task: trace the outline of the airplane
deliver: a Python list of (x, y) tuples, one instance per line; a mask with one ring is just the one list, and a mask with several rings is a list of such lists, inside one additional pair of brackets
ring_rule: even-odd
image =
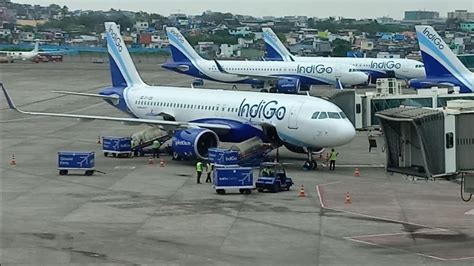
[(425, 69), (427, 77), (422, 79), (413, 79), (409, 81), (409, 86), (416, 89), (430, 88), (434, 86), (443, 87), (459, 87), (461, 93), (470, 93), (474, 92), (474, 73), (470, 71), (463, 64), (451, 50), (449, 46), (444, 41), (436, 31), (430, 26), (417, 26), (415, 27), (420, 48), (423, 61), (425, 65)]
[(33, 50), (24, 52), (25, 51), (0, 51), (0, 58), (7, 61), (8, 62), (12, 62), (16, 60), (20, 60), (24, 61), (29, 60), (34, 61), (38, 56), (43, 55), (50, 54), (61, 54), (65, 51), (61, 50), (43, 51), (39, 51), (39, 42), (37, 41), (36, 40), (35, 45)]
[(341, 109), (331, 102), (318, 98), (305, 95), (293, 95), (273, 94), (245, 91), (198, 89), (148, 85), (143, 81), (138, 73), (117, 26), (114, 22), (105, 22), (106, 36), (109, 56), (112, 86), (104, 88), (97, 94), (60, 91), (61, 94), (102, 98), (106, 102), (129, 115), (130, 117), (115, 117), (77, 114), (24, 111), (18, 108), (3, 85), (2, 89), (10, 108), (25, 115), (31, 115), (121, 122), (131, 124), (146, 124), (159, 127), (172, 133), (173, 156), (192, 159), (207, 159), (209, 147), (217, 147), (220, 141), (238, 143), (257, 136), (265, 142), (278, 146), (285, 145), (289, 150), (307, 153), (309, 163), (315, 165), (312, 155), (328, 147), (340, 146), (351, 142), (356, 136), (355, 129)]
[(39, 55), (39, 42), (36, 42), (33, 50), (29, 51), (0, 51), (0, 57), (9, 59), (7, 60), (11, 62), (15, 60), (23, 60), (23, 61), (36, 59), (35, 58)]
[(198, 54), (179, 31), (173, 27), (167, 27), (166, 30), (170, 44), (173, 61), (162, 65), (164, 68), (199, 78), (226, 83), (237, 83), (250, 84), (254, 87), (261, 88), (266, 92), (269, 87), (271, 92), (290, 93), (297, 93), (301, 90), (309, 90), (312, 85), (338, 85), (339, 83), (345, 86), (364, 84), (368, 81), (368, 76), (364, 73), (356, 71), (356, 69), (350, 65), (345, 64), (323, 63), (272, 62), (270, 61), (239, 61), (229, 60), (225, 61), (207, 60), (198, 55)]
[(411, 59), (389, 58), (369, 58), (347, 57), (303, 57), (292, 55), (276, 35), (271, 28), (264, 28), (262, 29), (266, 50), (266, 60), (281, 61), (307, 62), (318, 63), (333, 63), (350, 64), (358, 70), (367, 73), (369, 76), (371, 83), (375, 83), (378, 78), (395, 77), (399, 79), (409, 80), (415, 78), (425, 78), (425, 72), (423, 63)]

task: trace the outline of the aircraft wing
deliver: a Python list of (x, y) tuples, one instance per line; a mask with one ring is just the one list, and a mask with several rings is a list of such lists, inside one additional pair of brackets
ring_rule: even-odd
[(74, 118), (86, 120), (98, 120), (119, 122), (130, 123), (138, 123), (154, 125), (161, 126), (165, 126), (175, 128), (188, 128), (199, 127), (218, 130), (223, 131), (227, 131), (231, 129), (230, 126), (222, 124), (200, 123), (195, 123), (174, 121), (156, 120), (151, 119), (131, 118), (126, 118), (112, 117), (102, 116), (86, 115), (74, 114), (56, 113), (38, 112), (24, 111), (17, 108), (9, 94), (3, 85), (0, 83), (7, 102), (10, 108), (20, 113), (30, 115), (44, 116), (55, 117)]
[(66, 91), (52, 91), (50, 92), (56, 93), (68, 95), (82, 96), (91, 97), (96, 97), (105, 99), (118, 100), (119, 98), (119, 96), (115, 95), (106, 95), (87, 93), (76, 92)]

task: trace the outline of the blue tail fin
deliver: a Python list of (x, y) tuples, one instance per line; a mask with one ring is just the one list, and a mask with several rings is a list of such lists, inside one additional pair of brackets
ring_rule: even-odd
[(451, 77), (456, 79), (470, 89), (474, 87), (473, 83), (469, 78), (472, 74), (462, 63), (443, 40), (431, 26), (416, 26), (416, 32), (425, 68), (426, 74), (428, 78), (442, 78)]
[(193, 62), (197, 60), (201, 60), (202, 59), (177, 28), (173, 27), (167, 27), (166, 30), (170, 45), (173, 61), (178, 63)]
[(266, 58), (271, 60), (280, 61), (294, 61), (294, 60), (291, 54), (271, 28), (262, 28), (266, 51)]
[(143, 85), (145, 84), (142, 80), (137, 71), (121, 35), (117, 25), (113, 22), (105, 22), (105, 26), (107, 43), (112, 81), (113, 87), (130, 87)]

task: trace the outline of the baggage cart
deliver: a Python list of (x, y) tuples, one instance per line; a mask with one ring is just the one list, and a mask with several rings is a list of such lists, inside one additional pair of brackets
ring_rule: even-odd
[(132, 153), (131, 144), (131, 139), (132, 138), (128, 137), (105, 136), (104, 136), (102, 141), (103, 147), (103, 153), (106, 158), (109, 154), (115, 157), (123, 156), (127, 157), (131, 157)]
[(216, 167), (213, 172), (213, 186), (218, 194), (222, 195), (226, 193), (226, 190), (233, 189), (237, 189), (242, 194), (250, 194), (254, 188), (253, 181), (253, 172), (252, 168), (248, 167)]
[(88, 176), (92, 175), (95, 171), (95, 152), (89, 151), (83, 152), (85, 151), (58, 151), (58, 169), (60, 175), (66, 175), (72, 170), (84, 171), (85, 175)]

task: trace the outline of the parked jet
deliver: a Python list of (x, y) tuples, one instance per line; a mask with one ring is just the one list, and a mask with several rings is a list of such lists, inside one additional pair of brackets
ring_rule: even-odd
[(167, 27), (167, 33), (170, 43), (173, 62), (165, 63), (163, 67), (177, 72), (204, 79), (228, 83), (238, 83), (251, 84), (258, 87), (269, 88), (271, 92), (293, 93), (297, 93), (301, 90), (309, 90), (311, 85), (337, 85), (339, 82), (346, 86), (356, 85), (366, 83), (368, 79), (368, 75), (357, 71), (352, 65), (333, 63), (317, 63), (279, 62), (257, 61), (239, 61), (229, 60), (225, 61), (209, 60), (204, 59), (200, 56), (197, 53), (178, 30), (173, 27)]
[(342, 111), (334, 104), (322, 99), (303, 95), (288, 95), (253, 92), (183, 88), (158, 86), (149, 86), (143, 82), (134, 65), (116, 24), (112, 22), (105, 23), (112, 82), (112, 87), (102, 89), (99, 94), (68, 92), (61, 92), (66, 94), (102, 98), (108, 103), (131, 116), (127, 118), (89, 115), (24, 111), (18, 109), (4, 87), (2, 88), (10, 108), (24, 114), (33, 115), (111, 121), (131, 123), (143, 123), (173, 131), (172, 147), (177, 156), (192, 158), (206, 159), (208, 148), (217, 146), (220, 141), (238, 143), (257, 136), (263, 140), (276, 146), (285, 145), (291, 150), (307, 152), (310, 158), (313, 153), (328, 147), (343, 145), (355, 139), (355, 129)]
[(410, 80), (409, 85), (412, 87), (417, 89), (428, 88), (435, 86), (451, 87), (458, 86), (461, 93), (470, 93), (474, 92), (474, 74), (466, 68), (453, 52), (452, 52), (450, 48), (431, 26), (415, 26), (421, 52), (425, 67), (427, 77), (423, 79), (416, 79)]
[(303, 57), (292, 55), (276, 35), (271, 28), (262, 28), (265, 43), (266, 43), (266, 60), (282, 61), (311, 62), (315, 64), (322, 63), (333, 63), (350, 64), (358, 70), (367, 73), (369, 76), (371, 81), (374, 82), (379, 78), (395, 77), (399, 79), (403, 79), (407, 80), (415, 78), (425, 78), (425, 72), (423, 64), (415, 60), (409, 59), (381, 58), (368, 58), (346, 57)]
[(9, 59), (7, 60), (11, 62), (12, 62), (16, 60), (23, 60), (23, 61), (36, 59), (35, 58), (39, 55), (38, 47), (39, 49), (39, 44), (40, 43), (36, 42), (33, 50), (24, 52), (25, 51), (0, 51), (0, 57)]

